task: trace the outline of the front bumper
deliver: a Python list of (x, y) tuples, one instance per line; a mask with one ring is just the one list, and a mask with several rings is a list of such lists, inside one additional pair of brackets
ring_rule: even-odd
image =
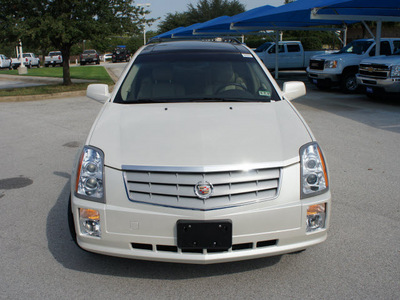
[(365, 86), (367, 92), (372, 93), (375, 91), (382, 91), (388, 93), (400, 93), (400, 78), (373, 78), (362, 76), (358, 74), (357, 76), (357, 80), (358, 84)]
[[(331, 195), (329, 191), (323, 194), (300, 201), (299, 173), (299, 164), (284, 168), (284, 175), (278, 198), (267, 201), (230, 208), (204, 211), (164, 207), (148, 204), (137, 203), (129, 201), (126, 194), (121, 172), (113, 169), (106, 168), (105, 178), (107, 178), (106, 194), (107, 204), (98, 203), (78, 198), (72, 194), (72, 208), (79, 247), (89, 251), (109, 255), (128, 258), (158, 261), (201, 264), (219, 263), (278, 255), (297, 251), (322, 242), (326, 239), (329, 222)], [(233, 226), (232, 241), (232, 248), (223, 251), (191, 250), (183, 250), (177, 247), (177, 220), (230, 220)], [(99, 211), (101, 222), (101, 238), (84, 235), (79, 231), (79, 208), (91, 208)], [(326, 203), (327, 218), (324, 228), (311, 233), (306, 233), (306, 217), (308, 205)]]
[(310, 82), (315, 84), (317, 85), (334, 86), (339, 84), (341, 79), (341, 74), (335, 73), (330, 73), (325, 70), (318, 70), (310, 69), (308, 66), (307, 71), (307, 75)]

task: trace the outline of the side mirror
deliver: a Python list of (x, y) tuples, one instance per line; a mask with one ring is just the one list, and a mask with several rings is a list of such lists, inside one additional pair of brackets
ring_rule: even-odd
[(298, 81), (292, 81), (290, 82), (285, 82), (283, 85), (283, 95), (286, 99), (290, 101), (300, 97), (306, 95), (306, 90), (304, 82)]
[(110, 99), (111, 95), (109, 92), (109, 90), (108, 85), (104, 84), (91, 84), (87, 87), (86, 96), (95, 100), (96, 100), (104, 102)]

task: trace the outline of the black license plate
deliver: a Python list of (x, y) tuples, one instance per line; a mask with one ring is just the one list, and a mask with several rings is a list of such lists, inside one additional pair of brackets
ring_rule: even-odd
[(207, 249), (226, 250), (232, 247), (232, 222), (229, 220), (201, 221), (193, 220), (179, 220), (177, 223), (177, 233), (178, 247), (182, 249)]

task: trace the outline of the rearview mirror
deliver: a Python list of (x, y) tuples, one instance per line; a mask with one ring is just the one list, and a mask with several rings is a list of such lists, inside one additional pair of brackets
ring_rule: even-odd
[(110, 98), (111, 94), (110, 95), (108, 85), (104, 84), (91, 84), (87, 87), (86, 96), (95, 100), (101, 101), (103, 102), (107, 101)]
[(298, 81), (292, 81), (290, 82), (285, 82), (283, 85), (283, 95), (286, 99), (290, 101), (300, 97), (306, 95), (306, 90), (304, 82)]

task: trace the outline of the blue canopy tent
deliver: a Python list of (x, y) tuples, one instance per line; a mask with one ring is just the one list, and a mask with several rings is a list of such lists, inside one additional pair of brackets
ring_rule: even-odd
[(193, 31), (193, 34), (220, 34), (239, 33), (239, 34), (252, 32), (253, 31), (259, 31), (253, 29), (247, 30), (243, 29), (237, 30), (232, 30), (230, 27), (231, 23), (242, 18), (250, 17), (259, 11), (267, 11), (276, 7), (268, 5), (263, 6), (255, 8), (237, 15), (230, 17), (226, 16), (214, 19), (208, 22), (204, 23)]
[(293, 30), (297, 29), (304, 29), (304, 27), (334, 25), (342, 25), (343, 21), (333, 20), (310, 20), (310, 13), (313, 8), (319, 5), (324, 6), (341, 1), (347, 1), (345, 0), (299, 0), (294, 2), (270, 9), (262, 9), (256, 10), (251, 14), (242, 16), (235, 19), (230, 25), (230, 29), (235, 30), (247, 29), (248, 30), (257, 30), (276, 29), (280, 30), (289, 29)]
[(185, 28), (186, 27), (180, 27), (173, 29), (167, 32), (163, 33), (151, 38), (152, 39), (166, 39), (171, 38), (174, 33), (179, 31)]
[(192, 36), (194, 31), (199, 28), (206, 26), (212, 25), (213, 23), (217, 23), (230, 18), (229, 16), (223, 16), (207, 21), (203, 23), (197, 23), (181, 29), (177, 31), (172, 34), (172, 38), (175, 38)]
[(365, 21), (377, 21), (377, 28), (375, 40), (376, 40), (376, 52), (379, 56), (380, 50), (380, 42), (382, 21), (400, 22), (400, 0), (346, 0), (344, 1), (339, 1), (336, 3), (324, 6), (315, 6), (312, 10), (310, 16), (311, 20), (329, 20), (362, 21), (372, 36), (374, 36), (372, 32), (369, 29)]

